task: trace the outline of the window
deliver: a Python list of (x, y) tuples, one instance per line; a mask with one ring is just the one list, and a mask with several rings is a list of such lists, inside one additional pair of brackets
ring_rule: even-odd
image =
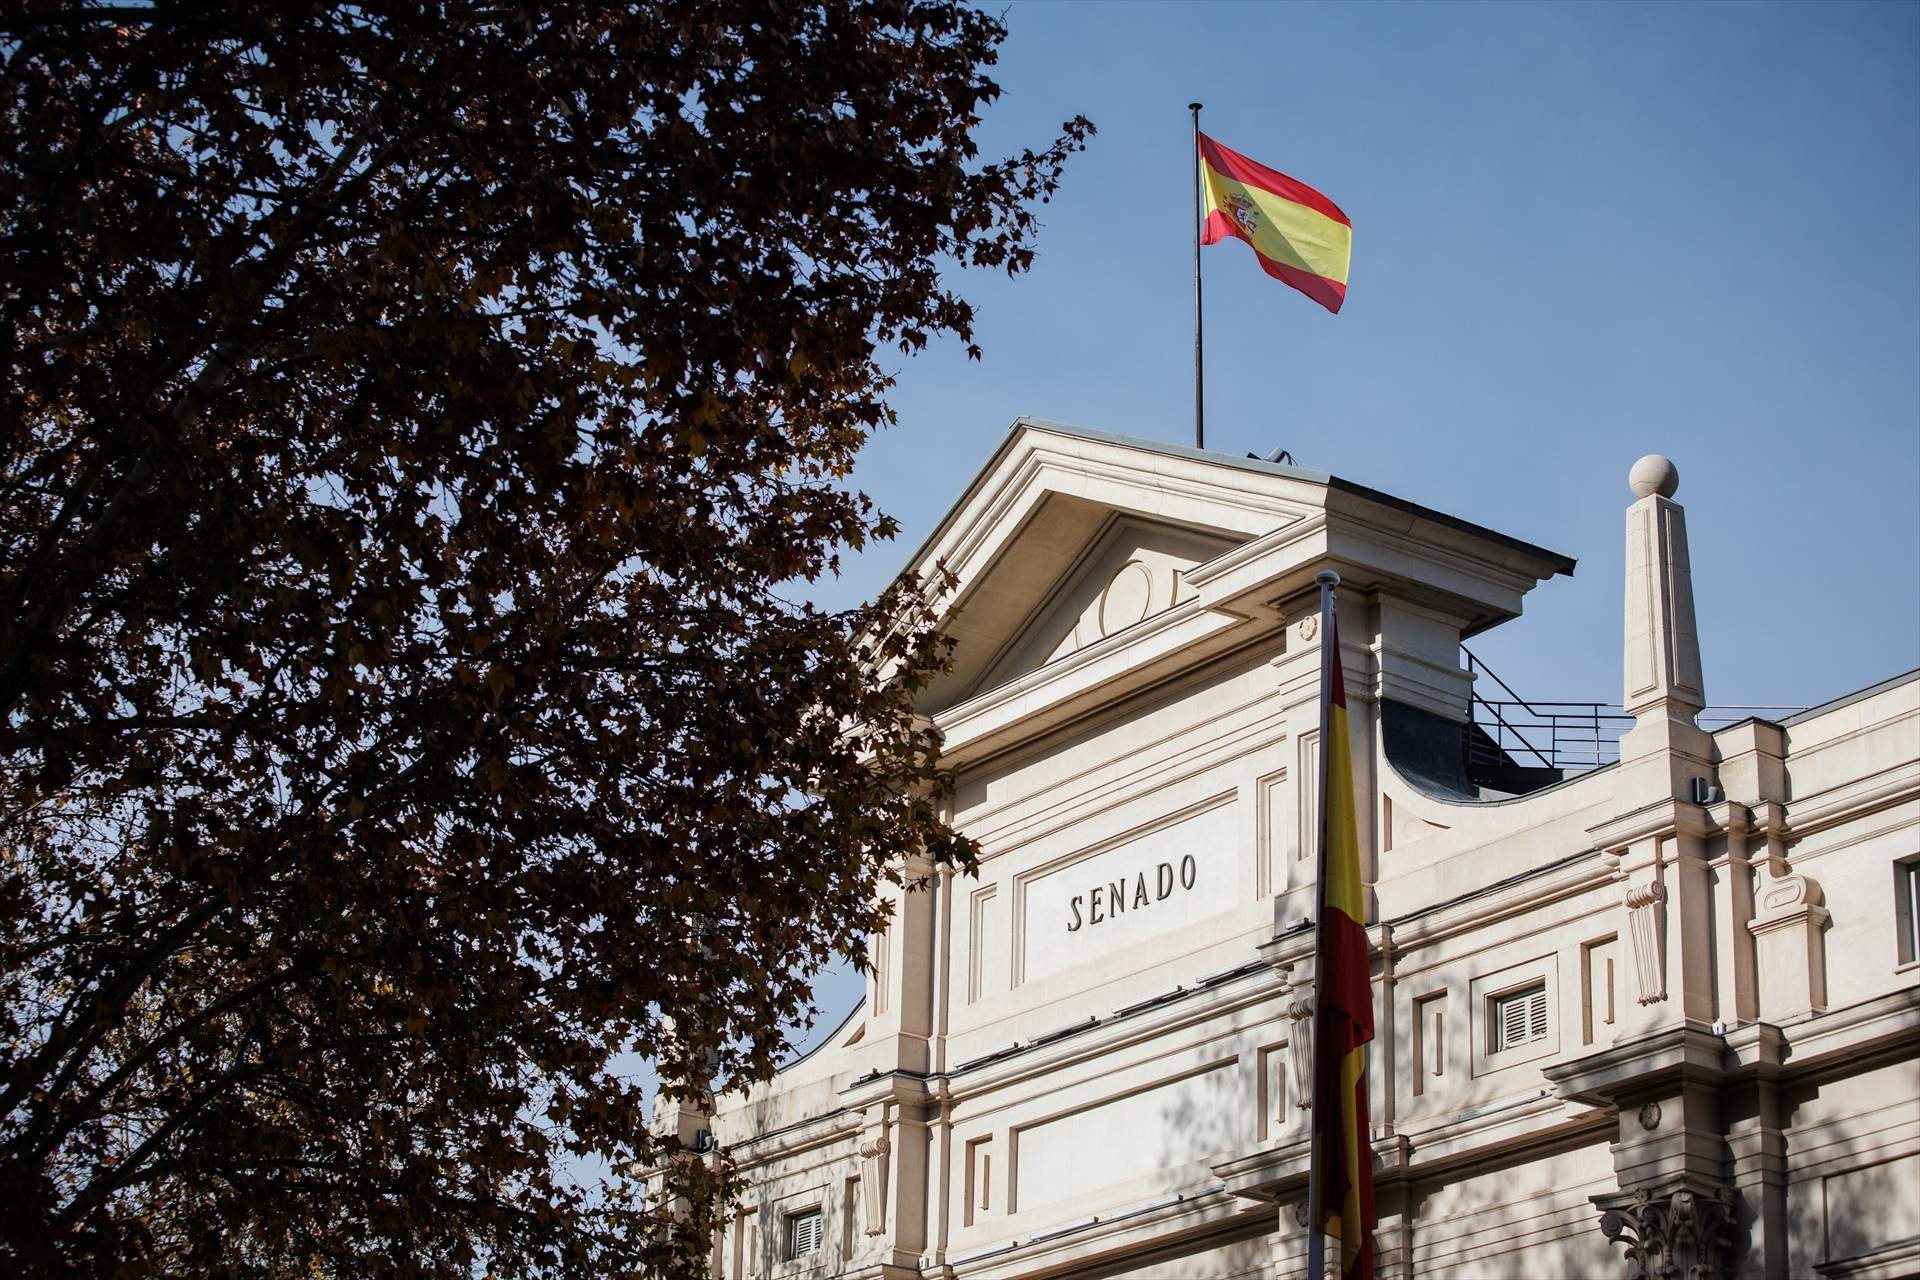
[(1490, 1002), (1491, 1052), (1496, 1053), (1527, 1044), (1545, 1040), (1548, 1032), (1546, 985), (1542, 982), (1519, 990), (1493, 997)]
[(1902, 965), (1920, 961), (1920, 858), (1914, 858), (1894, 865), (1898, 940), (1898, 962)]
[(819, 1251), (822, 1243), (823, 1215), (818, 1207), (787, 1216), (787, 1258), (791, 1260), (809, 1256)]

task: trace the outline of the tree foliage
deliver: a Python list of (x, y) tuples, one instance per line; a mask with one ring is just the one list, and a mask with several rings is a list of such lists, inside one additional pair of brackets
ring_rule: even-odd
[[(646, 1134), (630, 1054), (684, 1079), (764, 1077), (785, 1047), (780, 1024), (808, 1014), (808, 975), (879, 924), (878, 891), (908, 849), (964, 863), (972, 851), (939, 820), (936, 745), (909, 705), (945, 651), (910, 585), (859, 612), (827, 613), (789, 597), (892, 524), (844, 482), (859, 444), (888, 420), (886, 360), (944, 334), (970, 345), (971, 310), (942, 277), (956, 265), (1025, 270), (1042, 201), (1091, 127), (1074, 119), (1043, 149), (983, 164), (972, 142), (1003, 27), (948, 0), (666, 0), (651, 5), (342, 5), (6, 3), (0, 27), (0, 1070), (0, 1269), (19, 1274), (570, 1275), (697, 1270), (728, 1174)], [(630, 1169), (665, 1163), (682, 1215), (635, 1196)], [(575, 1160), (606, 1162), (607, 1179), (571, 1177)]]

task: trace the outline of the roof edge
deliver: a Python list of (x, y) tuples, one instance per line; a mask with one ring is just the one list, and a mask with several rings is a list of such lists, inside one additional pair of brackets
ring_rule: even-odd
[(1023, 414), (1015, 418), (989, 457), (890, 581), (896, 581), (915, 568), (1024, 430), (1032, 430), (1267, 475), (1316, 484), (1450, 527), (1544, 561), (1554, 574), (1573, 575), (1577, 560), (1497, 530), (1323, 471), (1195, 447), (1167, 443)]

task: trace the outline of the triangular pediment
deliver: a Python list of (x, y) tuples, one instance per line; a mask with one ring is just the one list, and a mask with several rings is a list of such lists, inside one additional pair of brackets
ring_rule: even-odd
[(990, 663), (970, 693), (1006, 683), (1156, 616), (1195, 595), (1193, 587), (1185, 581), (1186, 572), (1239, 544), (1238, 539), (1152, 522), (1115, 512), (1041, 606)]
[(1470, 635), (1519, 614), (1522, 594), (1549, 574), (1571, 572), (1573, 562), (1529, 543), (1336, 477), (1294, 466), (1022, 418), (907, 565), (954, 644), (950, 668), (920, 689), (915, 708), (939, 730), (948, 763), (981, 760), (1093, 714), (1125, 714), (1129, 700), (1256, 644), (1275, 643), (1317, 598), (1317, 575), (1332, 569), (1348, 594), (1383, 593), (1453, 634)]
[(1313, 478), (1236, 473), (1191, 450), (1144, 451), (1138, 442), (1023, 419), (918, 555), (911, 567), (925, 579), (944, 569), (953, 576), (943, 626), (955, 642), (953, 669), (923, 691), (919, 708), (928, 715), (1039, 672), (1148, 622), (1194, 598), (1188, 573), (1257, 538), (1298, 522), (1318, 509)]

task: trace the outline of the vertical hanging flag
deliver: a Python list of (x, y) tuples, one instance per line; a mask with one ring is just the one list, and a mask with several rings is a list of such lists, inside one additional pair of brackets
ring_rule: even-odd
[(1340, 1239), (1340, 1275), (1346, 1280), (1372, 1280), (1375, 1213), (1365, 1046), (1374, 1036), (1365, 900), (1356, 831), (1356, 813), (1343, 672), (1330, 583), (1323, 582), (1323, 636), (1329, 652), (1323, 658), (1324, 729), (1322, 766), (1320, 896), (1314, 1012), (1313, 1188), (1321, 1221), (1309, 1228)]
[(1350, 220), (1331, 200), (1313, 188), (1231, 150), (1200, 133), (1198, 143), (1204, 215), (1203, 244), (1214, 244), (1232, 235), (1249, 243), (1266, 272), (1336, 313), (1341, 309), (1347, 286), (1352, 233)]

